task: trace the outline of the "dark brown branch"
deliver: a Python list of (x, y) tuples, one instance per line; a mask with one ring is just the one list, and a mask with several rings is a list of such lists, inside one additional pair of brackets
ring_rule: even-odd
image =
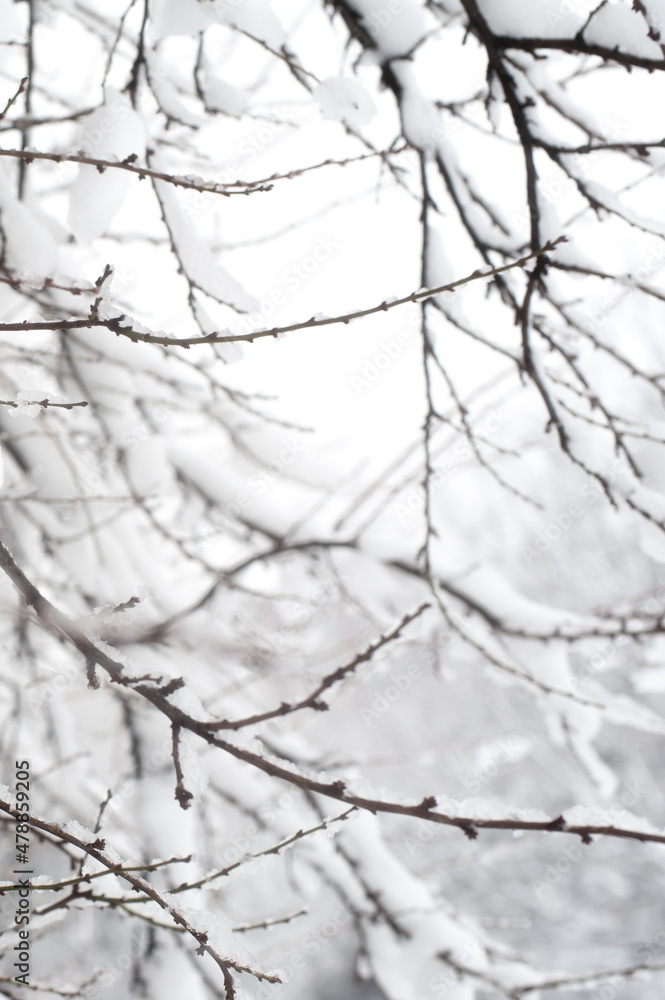
[(607, 62), (614, 62), (628, 69), (641, 68), (651, 71), (665, 71), (665, 59), (653, 59), (625, 52), (620, 51), (618, 45), (612, 49), (599, 45), (586, 42), (578, 34), (572, 38), (556, 38), (522, 37), (498, 35), (493, 35), (493, 43), (497, 49), (526, 51), (535, 54), (544, 50), (562, 51), (571, 54), (587, 56), (596, 56)]
[(247, 194), (257, 191), (271, 191), (271, 185), (256, 186), (246, 189), (235, 190), (235, 185), (222, 184), (202, 179), (160, 172), (149, 167), (136, 165), (137, 156), (133, 154), (121, 161), (108, 160), (91, 157), (82, 152), (74, 153), (54, 153), (34, 150), (0, 149), (0, 156), (15, 158), (29, 164), (36, 160), (44, 160), (57, 163), (69, 162), (95, 166), (99, 173), (103, 173), (108, 169), (124, 170), (135, 174), (142, 180), (148, 177), (160, 180), (180, 188), (221, 195), (228, 197), (235, 194)]
[(138, 332), (129, 325), (122, 325), (126, 318), (124, 314), (106, 320), (96, 317), (81, 319), (8, 323), (0, 323), (0, 332), (24, 332), (42, 330), (61, 331), (79, 329), (105, 328), (119, 336), (124, 336), (136, 343), (140, 342), (187, 348), (204, 344), (239, 342), (248, 342), (267, 337), (277, 338), (280, 334), (306, 329), (315, 329), (331, 325), (347, 324), (356, 319), (385, 312), (402, 305), (417, 303), (446, 291), (450, 291), (480, 279), (492, 277), (523, 266), (538, 256), (552, 251), (556, 245), (567, 239), (562, 236), (535, 251), (507, 264), (483, 271), (477, 270), (465, 277), (435, 288), (420, 290), (403, 297), (385, 301), (377, 305), (334, 317), (319, 319), (313, 317), (306, 321), (240, 335), (226, 335), (215, 333), (202, 337), (178, 338)]

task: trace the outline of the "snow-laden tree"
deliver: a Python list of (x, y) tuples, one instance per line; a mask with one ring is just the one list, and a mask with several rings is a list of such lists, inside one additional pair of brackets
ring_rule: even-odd
[(664, 378), (665, 148), (662, 129), (664, 0), (274, 0), (0, 0), (0, 226), (1, 670), (1, 995), (90, 997), (384, 997), (394, 1000), (661, 996), (665, 943), (662, 915), (665, 803), (662, 787), (665, 596)]

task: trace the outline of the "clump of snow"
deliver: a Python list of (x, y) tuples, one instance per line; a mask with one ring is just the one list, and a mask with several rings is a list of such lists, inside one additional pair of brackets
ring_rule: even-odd
[(431, 100), (427, 99), (423, 94), (412, 65), (404, 60), (394, 63), (394, 71), (402, 89), (400, 105), (404, 135), (408, 142), (417, 149), (429, 149), (442, 131), (442, 119), (440, 113)]
[[(414, 0), (354, 0), (354, 8), (360, 12), (363, 26), (374, 42), (380, 59), (393, 58), (402, 55), (406, 56), (435, 26), (434, 19), (425, 8), (425, 5)], [(368, 59), (373, 55), (369, 52)]]
[(82, 825), (76, 820), (70, 820), (62, 825), (62, 830), (67, 834), (75, 838), (83, 843), (90, 844), (94, 842), (97, 838), (95, 834), (90, 830)]
[(150, 28), (150, 34), (153, 39), (160, 39), (168, 35), (175, 36), (181, 35), (196, 36), (216, 21), (214, 8), (212, 4), (200, 3), (195, 0), (157, 0), (151, 5)]
[(482, 0), (481, 9), (493, 32), (500, 35), (512, 35), (518, 37), (573, 37), (579, 31), (594, 8), (598, 6), (597, 0), (575, 0), (569, 3), (561, 2), (541, 5), (529, 0), (514, 0), (510, 3), (495, 4), (488, 0)]
[(48, 228), (43, 224), (23, 202), (19, 202), (12, 193), (15, 185), (5, 164), (0, 163), (0, 221), (5, 239), (4, 254), (6, 263), (11, 271), (21, 276), (42, 279), (53, 274), (58, 264), (58, 247)]
[[(216, 355), (226, 364), (234, 364), (243, 359), (244, 353), (241, 344), (237, 342), (230, 342), (226, 343), (216, 343), (213, 348)], [(229, 331), (220, 330), (218, 326), (198, 299), (193, 302), (195, 303), (193, 307), (196, 319), (204, 334), (219, 334), (223, 335), (232, 333)]]
[(649, 820), (617, 807), (607, 809), (598, 807), (577, 805), (565, 811), (563, 818), (568, 826), (593, 827), (614, 827), (618, 829), (633, 830), (640, 832), (664, 835), (665, 831), (653, 825)]
[(318, 103), (325, 118), (335, 121), (345, 122), (354, 127), (365, 125), (373, 118), (377, 110), (373, 100), (367, 91), (358, 81), (344, 77), (332, 77), (323, 81), (313, 92), (313, 97)]
[(151, 36), (157, 39), (176, 35), (197, 36), (215, 23), (234, 26), (263, 42), (271, 48), (279, 49), (286, 41), (283, 29), (274, 11), (266, 0), (215, 0), (211, 2), (199, 2), (195, 0), (157, 0), (151, 7)]
[(633, 681), (635, 689), (638, 693), (655, 692), (660, 692), (665, 691), (665, 667), (661, 666), (647, 668), (642, 668)]
[(651, 27), (662, 35), (665, 35), (665, 9), (662, 4), (662, 0), (642, 0), (642, 6), (646, 9), (648, 21)]
[(482, 744), (476, 749), (474, 766), (481, 770), (493, 768), (498, 761), (504, 761), (517, 762), (523, 759), (531, 753), (532, 741), (517, 734), (508, 737)]
[[(450, 810), (453, 815), (458, 815), (465, 818), (481, 820), (513, 820), (519, 822), (548, 822), (553, 818), (539, 809), (516, 806), (478, 797), (472, 797), (454, 803), (454, 808)], [(441, 811), (440, 807), (432, 811)]]
[(169, 694), (169, 702), (185, 714), (195, 721), (206, 722), (212, 721), (214, 717), (206, 710), (199, 699), (188, 685), (186, 685)]
[(408, 933), (399, 938), (382, 922), (371, 920), (366, 924), (366, 974), (375, 978), (385, 996), (399, 1000), (417, 1000), (424, 995), (426, 982), (457, 1000), (473, 1000), (478, 984), (474, 977), (456, 971), (451, 977), (440, 975), (442, 952), (471, 973), (488, 971), (493, 979), (506, 986), (530, 980), (523, 965), (512, 960), (498, 962), (495, 948), (491, 962), (485, 934), (474, 923), (436, 905), (427, 884), (407, 869), (386, 846), (376, 817), (363, 814), (352, 828), (344, 829), (341, 836), (344, 847), (366, 883), (391, 913), (398, 914), (399, 925)]
[[(659, 44), (649, 38), (647, 24), (634, 5), (632, 8), (623, 4), (614, 4), (600, 8), (585, 32), (585, 41), (610, 48), (619, 47), (622, 52), (627, 52), (639, 56), (659, 60), (663, 59)], [(619, 39), (620, 45), (616, 46)]]
[(152, 52), (147, 55), (150, 85), (162, 111), (170, 118), (181, 123), (195, 127), (200, 126), (204, 120), (201, 115), (191, 110), (184, 102), (173, 79), (173, 75), (164, 64), (160, 52)]
[[(183, 270), (191, 281), (213, 298), (230, 305), (241, 311), (251, 311), (259, 306), (256, 300), (244, 291), (242, 287), (217, 261), (207, 242), (199, 235), (191, 219), (186, 216), (172, 187), (165, 182), (157, 181), (156, 186), (164, 214)], [(156, 164), (160, 170), (162, 165)]]
[(198, 801), (208, 785), (209, 781), (208, 773), (200, 753), (204, 746), (194, 734), (187, 730), (180, 730), (178, 742), (179, 758), (183, 773), (183, 781), (185, 788), (193, 795), (193, 801)]
[(233, 26), (264, 43), (272, 49), (278, 49), (286, 43), (286, 36), (281, 24), (270, 3), (266, 0), (215, 0), (213, 5), (218, 19), (221, 23)]
[[(104, 104), (86, 118), (76, 148), (92, 158), (111, 161), (120, 161), (133, 154), (140, 158), (145, 155), (146, 141), (145, 128), (140, 117), (133, 109), (128, 97), (111, 88), (107, 88)], [(105, 233), (124, 200), (129, 184), (137, 179), (121, 169), (109, 168), (101, 173), (93, 166), (81, 164), (70, 194), (69, 224), (76, 239), (81, 242), (87, 242)]]
[(182, 904), (179, 898), (171, 896), (173, 903), (170, 912), (180, 914), (191, 928), (198, 934), (205, 934), (207, 938), (207, 943), (210, 948), (223, 958), (261, 973), (267, 972), (246, 947), (238, 935), (233, 932), (231, 925), (221, 914), (203, 910), (199, 910)]
[(247, 107), (247, 97), (240, 89), (230, 84), (209, 72), (204, 87), (206, 102), (210, 108), (216, 110), (233, 117), (240, 117)]
[(54, 395), (47, 390), (36, 388), (26, 389), (18, 391), (15, 401), (16, 406), (7, 407), (7, 412), (10, 417), (16, 417), (20, 416), (32, 418), (36, 417), (44, 408), (40, 403), (46, 399), (50, 402), (64, 402), (60, 397)]

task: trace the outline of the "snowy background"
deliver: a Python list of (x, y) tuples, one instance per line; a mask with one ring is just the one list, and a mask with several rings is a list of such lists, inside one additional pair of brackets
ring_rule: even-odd
[[(34, 882), (31, 924), (31, 984), (49, 996), (316, 998), (659, 998), (665, 969), (663, 739), (665, 732), (664, 268), (664, 0), (430, 0), (274, 0), (0, 1), (0, 518), (0, 845), (3, 887), (13, 882), (15, 760), (30, 760)], [(12, 980), (15, 892), (0, 896), (0, 992), (13, 999), (35, 995)]]

